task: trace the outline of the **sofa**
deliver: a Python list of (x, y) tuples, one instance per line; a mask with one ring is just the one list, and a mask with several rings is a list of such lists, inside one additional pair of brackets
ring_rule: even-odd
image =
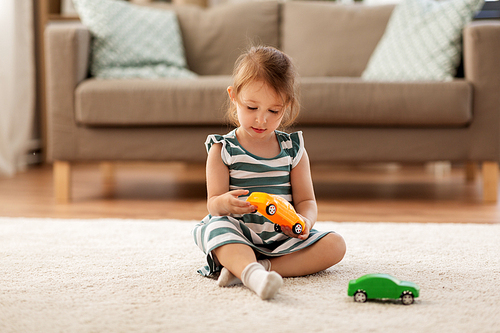
[(463, 28), (463, 75), (448, 81), (409, 81), (405, 82), (369, 81), (362, 79), (361, 75), (384, 32), (395, 5), (368, 6), (361, 4), (346, 5), (328, 2), (265, 1), (216, 6), (208, 9), (162, 3), (152, 6), (174, 10), (177, 14), (188, 68), (197, 74), (197, 78), (127, 79), (97, 79), (89, 75), (91, 32), (82, 23), (66, 22), (49, 25), (45, 30), (47, 105), (47, 158), (53, 165), (57, 202), (69, 202), (71, 198), (71, 166), (75, 163), (91, 161), (109, 163), (120, 161), (170, 161), (203, 162), (206, 158), (204, 142), (209, 133), (225, 133), (230, 130), (224, 117), (233, 64), (240, 53), (253, 43), (275, 46), (290, 55), (296, 64), (300, 78), (301, 112), (293, 130), (303, 130), (311, 163), (418, 162), (447, 161), (463, 163), (469, 166), (482, 165), (484, 202), (496, 202), (500, 153), (500, 68), (497, 57), (500, 43), (500, 21), (472, 21)]

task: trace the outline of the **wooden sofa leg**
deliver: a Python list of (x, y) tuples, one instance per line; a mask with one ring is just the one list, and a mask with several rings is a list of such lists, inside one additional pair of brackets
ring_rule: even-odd
[(56, 202), (62, 204), (69, 203), (71, 200), (71, 166), (69, 162), (65, 161), (54, 161), (53, 166), (54, 189)]
[(474, 182), (477, 178), (477, 164), (473, 162), (466, 162), (465, 167), (466, 180), (469, 184), (470, 183)]
[(104, 197), (108, 198), (113, 196), (114, 195), (115, 183), (115, 167), (114, 163), (110, 162), (104, 162), (100, 163), (100, 169), (102, 180)]
[(498, 198), (498, 184), (499, 170), (499, 166), (498, 162), (483, 162), (482, 165), (483, 187), (483, 202), (496, 203)]

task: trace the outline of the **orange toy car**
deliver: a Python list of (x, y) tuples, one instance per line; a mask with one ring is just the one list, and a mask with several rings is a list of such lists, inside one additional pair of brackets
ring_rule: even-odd
[(275, 224), (274, 228), (276, 232), (281, 232), (281, 226), (289, 226), (295, 235), (300, 235), (304, 229), (305, 225), (302, 219), (298, 216), (293, 207), (287, 200), (279, 196), (261, 192), (253, 192), (246, 200), (257, 207), (257, 211), (267, 218)]

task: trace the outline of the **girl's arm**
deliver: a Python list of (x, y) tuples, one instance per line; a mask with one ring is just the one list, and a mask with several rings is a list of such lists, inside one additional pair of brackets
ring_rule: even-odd
[(222, 162), (221, 154), (222, 144), (214, 144), (209, 151), (206, 166), (207, 192), (208, 193), (207, 202), (207, 208), (211, 216), (221, 216), (233, 214), (241, 214), (252, 213), (256, 208), (248, 202), (244, 201), (238, 199), (238, 196), (249, 194), (247, 190), (239, 190), (229, 191), (229, 168)]
[[(306, 151), (304, 151), (303, 156), (295, 168), (293, 168), (290, 174), (294, 207), (297, 213), (303, 217), (306, 226), (302, 234), (298, 236), (301, 239), (307, 239), (309, 232), (314, 225), (317, 219), (317, 205), (315, 197), (312, 179), (311, 175), (309, 158)], [(290, 236), (296, 237), (290, 230), (290, 234), (286, 233)]]

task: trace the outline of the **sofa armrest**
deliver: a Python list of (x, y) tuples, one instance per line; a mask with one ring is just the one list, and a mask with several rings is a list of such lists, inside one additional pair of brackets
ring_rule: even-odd
[[(500, 53), (500, 21), (473, 21), (466, 26), (463, 32), (464, 71), (465, 79), (473, 85), (473, 120), (470, 127), (471, 133), (470, 143), (474, 148), (473, 150), (477, 156), (491, 156), (491, 160), (496, 161), (500, 161), (500, 153), (497, 148), (500, 142), (500, 65), (498, 56)], [(469, 156), (474, 161), (475, 156)]]
[(473, 82), (475, 86), (481, 86), (485, 85), (500, 91), (500, 70), (498, 54), (500, 53), (500, 21), (473, 21), (466, 26), (463, 33), (464, 45), (464, 64), (465, 76), (467, 80)]
[(80, 23), (71, 22), (49, 24), (45, 31), (45, 54), (47, 109), (47, 155), (49, 162), (58, 159), (70, 159), (75, 154), (76, 142), (74, 135), (76, 125), (74, 113), (74, 94), (76, 86), (87, 77), (88, 71), (91, 35), (87, 27)]

